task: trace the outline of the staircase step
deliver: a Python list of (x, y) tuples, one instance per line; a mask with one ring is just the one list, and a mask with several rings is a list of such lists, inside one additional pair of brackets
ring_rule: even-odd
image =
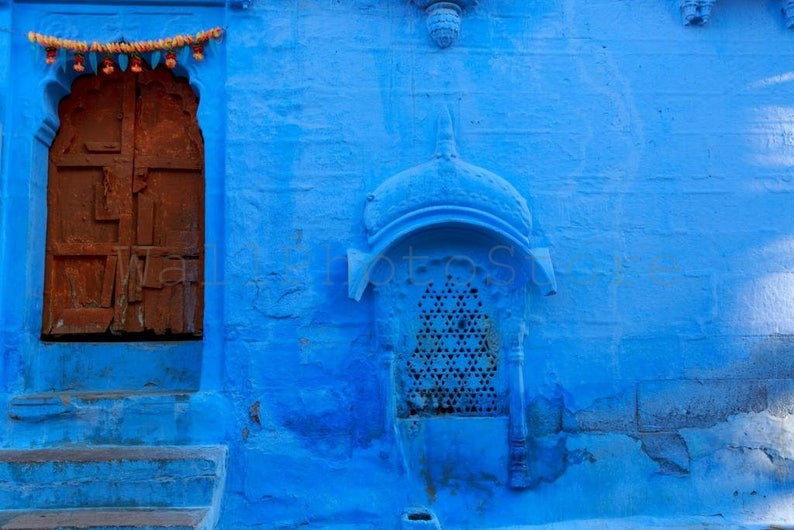
[(105, 445), (126, 446), (134, 445), (163, 446), (180, 444), (184, 440), (214, 444), (217, 439), (205, 430), (207, 417), (230, 414), (229, 405), (219, 395), (209, 392), (128, 391), (110, 392), (63, 392), (15, 395), (9, 402), (6, 412), (11, 421), (7, 424), (13, 431), (14, 440), (45, 440), (49, 447), (60, 445), (70, 447), (93, 445), (99, 442)]
[(128, 446), (101, 446), (89, 448), (65, 448), (18, 450), (0, 450), (0, 506), (9, 510), (40, 510), (92, 507), (187, 507), (212, 505), (214, 494), (225, 476), (225, 448), (218, 446), (189, 447), (169, 446), (132, 447)]
[(131, 509), (127, 510), (115, 509), (78, 509), (76, 510), (49, 510), (28, 512), (6, 513), (0, 530), (73, 530), (82, 529), (105, 530), (137, 529), (158, 530), (195, 530), (204, 528), (208, 509)]

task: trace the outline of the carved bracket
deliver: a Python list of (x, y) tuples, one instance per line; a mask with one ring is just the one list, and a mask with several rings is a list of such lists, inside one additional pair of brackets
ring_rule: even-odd
[(447, 48), (457, 40), (460, 30), (461, 16), (464, 9), (476, 5), (478, 0), (451, 0), (447, 1), (429, 0), (412, 0), (416, 5), (424, 10), (427, 16), (426, 23), (429, 34), (433, 41), (441, 48)]
[(715, 0), (680, 0), (680, 8), (683, 21), (685, 25), (702, 25), (708, 22)]

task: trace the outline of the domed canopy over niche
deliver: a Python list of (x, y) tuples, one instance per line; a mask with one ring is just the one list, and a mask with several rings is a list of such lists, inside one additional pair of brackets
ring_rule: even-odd
[(517, 265), (516, 272), (525, 282), (536, 284), (543, 294), (550, 295), (556, 293), (556, 282), (548, 248), (533, 248), (530, 243), (532, 220), (526, 201), (511, 184), (501, 177), (487, 170), (465, 162), (458, 157), (450, 115), (445, 111), (439, 117), (436, 152), (432, 160), (399, 173), (388, 179), (367, 197), (364, 215), (370, 252), (349, 249), (349, 296), (356, 300), (360, 299), (369, 282), (371, 270), (386, 253), (399, 241), (436, 228), (455, 229), (478, 232), (507, 246), (511, 251)]

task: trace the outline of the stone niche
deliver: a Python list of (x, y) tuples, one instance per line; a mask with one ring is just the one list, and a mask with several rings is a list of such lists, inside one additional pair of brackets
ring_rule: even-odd
[(459, 159), (449, 116), (445, 111), (439, 119), (437, 146), (434, 159), (390, 177), (367, 197), (364, 214), (369, 250), (348, 250), (349, 296), (359, 301), (369, 285), (373, 285), (377, 344), (383, 360), (387, 432), (395, 432), (410, 473), (423, 476), (438, 474), (463, 480), (492, 477), (515, 488), (527, 487), (531, 481), (527, 461), (527, 431), (525, 414), (523, 341), (527, 333), (527, 316), (532, 292), (549, 295), (557, 291), (549, 250), (530, 246), (531, 216), (525, 200), (505, 178)]

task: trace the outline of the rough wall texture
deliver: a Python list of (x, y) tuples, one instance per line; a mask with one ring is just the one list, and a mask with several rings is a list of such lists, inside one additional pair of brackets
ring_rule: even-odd
[[(0, 316), (5, 419), (2, 442), (8, 448), (78, 444), (226, 444), (230, 451), (220, 527), (395, 527), (405, 507), (427, 505), (446, 527), (489, 527), (591, 518), (716, 516), (725, 521), (792, 523), (794, 408), (794, 215), (794, 108), (790, 105), (794, 40), (776, 1), (718, 1), (707, 26), (683, 27), (676, 2), (603, 0), (484, 1), (464, 12), (459, 40), (443, 51), (429, 39), (421, 9), (399, 0), (256, 2), (248, 9), (0, 4), (0, 25), (17, 33), (0, 33), (0, 118), (2, 127)], [(30, 394), (70, 394), (79, 384), (62, 377), (92, 345), (39, 344), (47, 155), (34, 138), (45, 118), (51, 72), (32, 62), (21, 34), (30, 29), (86, 39), (152, 38), (224, 24), (228, 33), (218, 52), (191, 73), (202, 99), (199, 115), (207, 147), (207, 242), (205, 335), (188, 378), (201, 386), (153, 395), (145, 383), (159, 370), (174, 368), (163, 355), (140, 367), (141, 353), (159, 349), (158, 344), (97, 346), (97, 359), (111, 355), (117, 373), (108, 380), (87, 369), (85, 390), (105, 393), (70, 398), (78, 413), (58, 408), (30, 415)], [(502, 420), (427, 420), (419, 427), (424, 445), (409, 441), (395, 428), (389, 369), (379, 348), (375, 293), (369, 289), (359, 303), (348, 299), (346, 249), (366, 247), (363, 213), (368, 193), (392, 175), (430, 159), (434, 151), (437, 115), (448, 108), (462, 157), (507, 179), (528, 201), (534, 221), (533, 241), (549, 247), (557, 269), (558, 295), (546, 298), (530, 290), (524, 377), (532, 485), (520, 491), (507, 488), (507, 438)]]

